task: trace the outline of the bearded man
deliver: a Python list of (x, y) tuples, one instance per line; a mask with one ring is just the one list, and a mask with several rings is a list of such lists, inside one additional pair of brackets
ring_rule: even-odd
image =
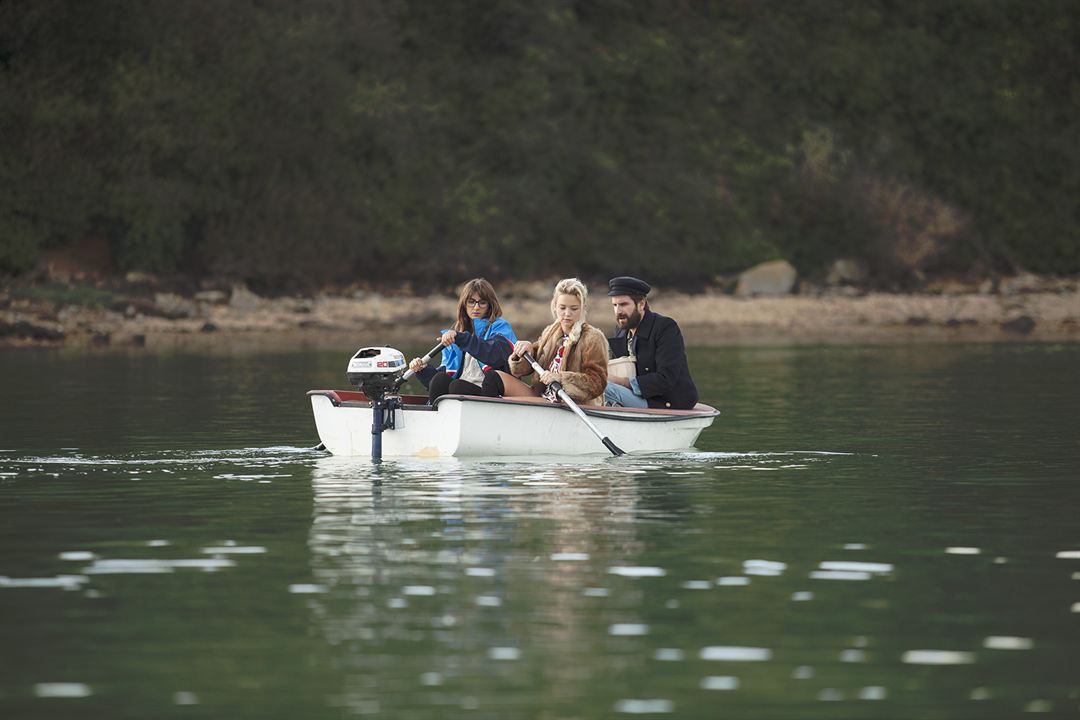
[(606, 405), (640, 408), (692, 409), (698, 401), (698, 392), (689, 372), (684, 340), (675, 320), (651, 311), (646, 297), (652, 287), (647, 283), (634, 277), (622, 276), (610, 279), (608, 294), (611, 298), (617, 326), (615, 337), (608, 338), (613, 357), (635, 356), (636, 377), (628, 379), (609, 375), (604, 397)]

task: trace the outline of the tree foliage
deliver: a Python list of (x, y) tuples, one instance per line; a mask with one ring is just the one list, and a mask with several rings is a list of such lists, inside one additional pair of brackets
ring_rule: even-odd
[(30, 269), (42, 252), (92, 236), (107, 237), (119, 268), (234, 276), (274, 289), (364, 279), (388, 282), (414, 277), (440, 284), (483, 273), (495, 278), (639, 273), (661, 283), (700, 283), (766, 259), (785, 257), (812, 276), (837, 257), (862, 258), (880, 281), (902, 285), (926, 273), (1021, 266), (1042, 272), (1080, 272), (1080, 81), (1080, 4), (1066, 0), (907, 0), (712, 3), (540, 0), (230, 0), (149, 1), (11, 0), (0, 4), (0, 270)]

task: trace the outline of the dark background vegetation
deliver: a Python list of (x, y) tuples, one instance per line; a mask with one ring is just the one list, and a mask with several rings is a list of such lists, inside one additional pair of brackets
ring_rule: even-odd
[(267, 291), (360, 281), (452, 282), (481, 273), (494, 278), (631, 273), (690, 288), (767, 259), (788, 258), (806, 277), (820, 277), (834, 258), (859, 258), (881, 286), (910, 287), (933, 275), (983, 275), (1022, 269), (1056, 274), (1080, 272), (1080, 4), (1074, 0), (739, 0), (704, 2), (669, 0), (148, 0), (0, 0), (0, 274), (25, 277), (51, 252), (93, 241), (105, 247), (115, 270), (239, 278)]

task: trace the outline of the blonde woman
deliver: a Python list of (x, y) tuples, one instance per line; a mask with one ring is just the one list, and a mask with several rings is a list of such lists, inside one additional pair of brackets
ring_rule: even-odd
[[(608, 343), (602, 331), (586, 323), (587, 289), (576, 277), (559, 281), (555, 286), (551, 306), (554, 322), (545, 329), (536, 342), (517, 341), (509, 358), (509, 373), (498, 371), (488, 373), (483, 386), (484, 395), (510, 397), (533, 396), (543, 397), (554, 403), (559, 400), (549, 385), (557, 380), (573, 400), (580, 404), (601, 405), (607, 378)], [(533, 373), (533, 369), (523, 356), (528, 350), (546, 371), (530, 386), (519, 379)]]

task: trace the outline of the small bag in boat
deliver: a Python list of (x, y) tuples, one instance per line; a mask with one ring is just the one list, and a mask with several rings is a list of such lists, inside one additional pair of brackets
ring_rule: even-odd
[(632, 355), (608, 359), (608, 376), (629, 379), (636, 377), (636, 356)]

